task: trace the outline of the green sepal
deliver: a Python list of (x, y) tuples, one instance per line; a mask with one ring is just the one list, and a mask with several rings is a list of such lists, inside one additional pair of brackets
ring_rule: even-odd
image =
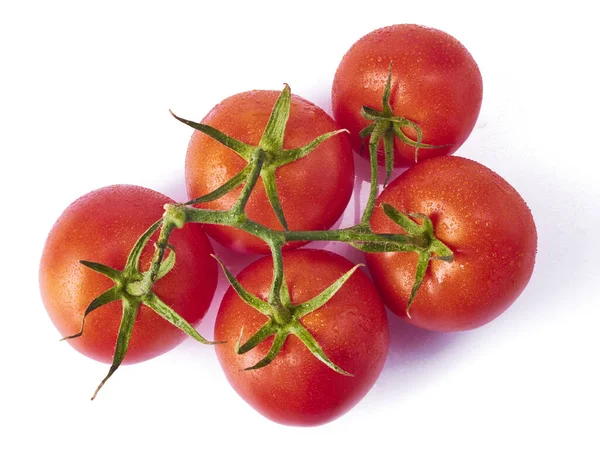
[(247, 203), (252, 192), (260, 176), (262, 167), (264, 162), (265, 153), (262, 149), (258, 148), (253, 152), (251, 162), (248, 166), (250, 167), (245, 180), (245, 184), (236, 202), (231, 209), (230, 212), (234, 214), (243, 214)]
[(319, 146), (323, 142), (334, 136), (344, 132), (348, 133), (348, 130), (344, 129), (339, 129), (341, 130), (332, 131), (317, 137), (307, 144), (302, 147), (293, 149), (283, 150), (280, 156), (274, 161), (273, 166), (278, 167), (288, 164), (302, 158), (307, 155)]
[[(381, 112), (375, 109), (365, 105), (361, 107), (361, 116), (367, 120), (380, 121), (385, 121), (392, 122), (395, 120), (394, 116), (386, 116)], [(363, 136), (363, 132), (367, 130), (368, 127), (372, 127), (376, 124), (372, 124), (364, 128), (360, 133), (361, 136)]]
[(225, 342), (215, 342), (209, 341), (200, 335), (192, 325), (159, 298), (155, 293), (149, 293), (144, 295), (142, 299), (143, 303), (164, 319), (194, 339), (201, 343), (210, 345), (219, 344)]
[(143, 251), (149, 241), (151, 237), (162, 224), (162, 218), (161, 218), (149, 227), (136, 242), (133, 247), (126, 261), (125, 270), (131, 271), (140, 272), (140, 258)]
[(391, 85), (392, 71), (392, 66), (393, 62), (391, 60), (389, 64), (387, 79), (386, 80), (386, 84), (384, 88), (384, 92), (382, 98), (382, 107), (384, 115), (393, 115), (393, 111), (390, 104)]
[[(413, 122), (404, 118), (403, 117), (401, 123), (395, 122), (392, 127), (395, 134), (400, 139), (405, 143), (411, 146), (415, 147), (415, 163), (418, 162), (418, 152), (420, 148), (430, 149), (439, 148), (443, 148), (449, 146), (448, 144), (444, 145), (437, 145), (427, 144), (422, 142), (422, 132), (419, 126)], [(417, 140), (415, 141), (411, 139), (402, 131), (402, 127), (406, 126), (413, 128), (417, 134)]]
[(259, 298), (246, 290), (234, 276), (229, 271), (221, 260), (216, 255), (210, 255), (219, 263), (223, 270), (227, 279), (240, 298), (248, 305), (256, 309), (264, 315), (271, 316), (272, 312), (271, 306), (265, 301)]
[(247, 178), (249, 172), (251, 168), (250, 163), (243, 168), (240, 172), (230, 179), (224, 184), (207, 194), (184, 203), (184, 205), (188, 206), (196, 204), (201, 203), (212, 201), (222, 197), (243, 183)]
[(244, 354), (254, 348), (263, 341), (270, 336), (276, 333), (278, 329), (273, 320), (269, 320), (253, 335), (242, 345), (240, 346), (241, 341), (243, 334), (243, 327), (240, 333), (240, 336), (236, 344), (235, 349), (236, 354)]
[(178, 116), (169, 110), (172, 116), (181, 122), (205, 134), (229, 148), (246, 160), (249, 161), (255, 148), (245, 143), (233, 138), (210, 126), (200, 123), (196, 123)]
[(294, 316), (298, 320), (310, 313), (321, 307), (332, 298), (335, 294), (354, 273), (359, 267), (363, 266), (363, 264), (358, 264), (344, 274), (331, 285), (327, 289), (323, 290), (320, 294), (308, 301), (292, 307), (292, 309)]
[(454, 255), (451, 249), (437, 238), (435, 238), (431, 243), (430, 248), (431, 252), (436, 254), (430, 257), (430, 260), (439, 260), (450, 263), (454, 261)]
[(369, 138), (373, 132), (375, 125), (376, 124), (372, 124), (368, 126), (367, 126), (359, 132), (359, 136), (361, 139), (361, 145), (359, 153), (362, 155), (364, 151), (365, 145), (365, 140), (368, 136)]
[(303, 325), (297, 322), (291, 326), (290, 331), (300, 339), (315, 357), (337, 373), (347, 376), (352, 376), (354, 375), (344, 370), (329, 359), (319, 344)]
[(133, 328), (140, 304), (140, 300), (132, 300), (128, 298), (123, 298), (123, 314), (119, 330), (112, 364), (107, 375), (98, 386), (90, 400), (94, 399), (99, 391), (107, 381), (119, 367), (126, 355)]
[[(364, 128), (359, 132), (359, 136), (363, 139), (371, 136), (374, 130), (376, 125), (374, 124), (370, 124)], [(364, 144), (364, 139), (363, 141), (363, 146)], [(362, 108), (367, 108), (365, 107), (364, 107)]]
[(417, 234), (421, 232), (421, 227), (407, 216), (400, 212), (389, 203), (383, 203), (382, 208), (385, 214), (394, 222), (402, 227), (408, 234), (413, 235)]
[(108, 290), (100, 295), (91, 302), (86, 309), (83, 317), (80, 331), (78, 333), (62, 338), (61, 341), (76, 338), (82, 335), (83, 333), (86, 319), (89, 314), (96, 309), (106, 304), (119, 300), (121, 297), (121, 290), (117, 287), (113, 287)]
[(267, 197), (280, 223), (285, 231), (289, 231), (289, 227), (285, 218), (283, 210), (278, 193), (277, 192), (275, 176), (275, 170), (272, 168), (263, 171), (262, 176), (264, 186), (266, 191)]
[(407, 304), (406, 313), (409, 318), (411, 318), (410, 313), (410, 307), (424, 279), (429, 263), (429, 252), (418, 252), (418, 259), (416, 271), (415, 278), (409, 299)]
[(120, 282), (121, 278), (121, 272), (103, 264), (89, 261), (85, 260), (80, 260), (79, 263), (105, 276), (109, 278), (115, 282)]
[(266, 127), (258, 146), (269, 152), (280, 152), (283, 147), (285, 129), (289, 118), (291, 103), (291, 89), (286, 83), (283, 90), (280, 94), (274, 106)]
[(272, 345), (269, 351), (266, 356), (257, 363), (250, 367), (245, 368), (244, 371), (254, 370), (265, 367), (270, 364), (281, 350), (289, 334), (288, 332), (284, 331), (277, 331)]
[(170, 272), (173, 268), (175, 264), (176, 260), (176, 254), (174, 248), (171, 244), (167, 244), (167, 247), (170, 251), (166, 258), (164, 258), (160, 265), (155, 281), (160, 279)]

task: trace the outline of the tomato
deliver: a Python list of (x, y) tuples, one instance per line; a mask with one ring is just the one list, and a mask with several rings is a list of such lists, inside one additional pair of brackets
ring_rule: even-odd
[[(332, 420), (348, 411), (368, 392), (380, 374), (387, 354), (389, 337), (386, 313), (380, 297), (368, 277), (359, 268), (325, 305), (300, 319), (328, 356), (337, 366), (354, 375), (350, 377), (336, 372), (317, 359), (298, 338), (292, 335), (288, 337), (281, 351), (269, 365), (259, 369), (246, 371), (242, 370), (254, 365), (266, 355), (273, 341), (273, 337), (269, 337), (252, 350), (242, 355), (235, 354), (233, 345), (243, 327), (244, 341), (254, 333), (267, 321), (267, 317), (243, 302), (232, 288), (225, 293), (215, 323), (215, 339), (231, 341), (226, 344), (216, 346), (218, 358), (228, 380), (240, 396), (259, 412), (271, 420), (288, 425), (318, 425)], [(307, 249), (284, 252), (283, 259), (286, 279), (293, 304), (304, 302), (316, 296), (354, 266), (345, 258), (333, 253), (320, 250)], [(237, 277), (244, 288), (260, 298), (267, 299), (274, 269), (271, 257), (264, 257), (248, 266)]]
[[(441, 331), (457, 331), (475, 328), (487, 323), (502, 313), (516, 300), (528, 283), (534, 267), (537, 243), (536, 227), (531, 212), (516, 190), (497, 174), (477, 162), (457, 157), (442, 157), (425, 161), (409, 169), (390, 184), (381, 194), (371, 220), (372, 229), (376, 232), (398, 233), (404, 231), (386, 216), (381, 207), (382, 202), (390, 204), (399, 211), (423, 213), (432, 220), (436, 237), (454, 252), (454, 260), (450, 263), (438, 260), (431, 261), (422, 284), (410, 308), (410, 323), (426, 329)], [(389, 309), (401, 317), (406, 318), (406, 306), (414, 280), (417, 258), (416, 252), (367, 254), (368, 268)]]
[[(109, 278), (80, 264), (78, 260), (87, 260), (104, 264), (119, 270), (123, 269), (130, 251), (139, 237), (162, 216), (164, 204), (174, 202), (170, 198), (152, 190), (132, 185), (114, 185), (90, 192), (77, 200), (66, 209), (54, 225), (46, 241), (40, 265), (40, 283), (42, 299), (52, 321), (64, 337), (80, 332), (84, 312), (91, 301), (115, 285)], [(154, 284), (153, 292), (191, 324), (197, 325), (209, 307), (216, 286), (217, 274), (216, 262), (211, 258), (212, 246), (198, 224), (191, 224), (182, 229), (174, 230), (169, 241), (176, 251), (176, 263), (172, 270)], [(151, 358), (170, 350), (185, 339), (186, 335), (150, 309), (142, 305), (136, 319), (124, 362), (133, 363)], [(122, 314), (122, 302), (118, 300), (95, 309), (86, 319), (83, 336), (68, 340), (75, 349), (92, 358), (107, 363), (112, 362)], [(152, 243), (157, 237), (156, 233), (144, 250), (141, 259), (141, 271), (148, 269), (154, 249)]]
[[(449, 34), (435, 29), (415, 25), (399, 24), (376, 30), (359, 39), (344, 56), (336, 72), (332, 90), (332, 102), (334, 117), (339, 124), (349, 130), (354, 150), (359, 151), (362, 143), (359, 132), (371, 123), (361, 115), (361, 109), (364, 105), (381, 111), (383, 94), (391, 62), (392, 72), (390, 102), (394, 115), (406, 118), (417, 124), (422, 131), (423, 143), (444, 147), (418, 150), (419, 160), (454, 153), (470, 134), (477, 120), (482, 100), (482, 78), (477, 64), (464, 46)], [(415, 148), (394, 137), (394, 164), (399, 167), (415, 163)], [(405, 127), (402, 131), (413, 140), (418, 138), (413, 128)], [(379, 163), (383, 164), (383, 154), (380, 143)], [(368, 158), (368, 148), (361, 153)]]
[[(276, 184), (283, 211), (290, 230), (328, 230), (342, 214), (351, 196), (354, 178), (353, 154), (347, 136), (344, 132), (324, 142), (308, 155), (276, 170)], [(185, 171), (188, 196), (192, 199), (205, 195), (223, 184), (243, 169), (248, 163), (232, 150), (198, 131), (194, 131), (187, 152)], [(216, 128), (234, 138), (251, 145), (258, 145), (274, 105), (279, 95), (277, 91), (251, 91), (232, 96), (219, 103), (201, 122)], [(333, 119), (317, 106), (292, 94), (290, 116), (285, 130), (284, 149), (301, 147), (323, 134), (339, 129)], [(269, 249), (264, 242), (244, 231), (224, 226), (206, 225), (205, 229), (209, 235), (225, 246), (239, 251), (251, 253), (268, 253)], [(283, 230), (268, 200), (262, 179), (259, 179), (246, 207), (247, 217), (272, 229)], [(218, 210), (225, 210), (231, 208), (241, 193), (241, 186), (219, 199), (198, 206)], [(298, 242), (286, 244), (286, 248), (296, 247), (302, 244)]]

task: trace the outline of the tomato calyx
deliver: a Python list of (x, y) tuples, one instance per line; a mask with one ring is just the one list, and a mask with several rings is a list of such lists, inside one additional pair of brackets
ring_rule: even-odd
[(335, 294), (361, 265), (357, 265), (344, 274), (318, 295), (308, 301), (293, 305), (287, 285), (277, 258), (274, 253), (274, 280), (267, 302), (246, 290), (240, 283), (228, 270), (222, 261), (215, 257), (221, 266), (230, 284), (242, 300), (268, 318), (267, 322), (243, 343), (244, 329), (242, 328), (234, 348), (236, 354), (242, 355), (250, 351), (271, 336), (275, 337), (268, 352), (259, 362), (243, 370), (253, 370), (265, 367), (273, 361), (281, 350), (288, 336), (293, 335), (300, 339), (314, 356), (337, 373), (347, 376), (353, 375), (340, 367), (330, 359), (316, 340), (301, 322), (303, 317), (319, 309), (332, 298)]
[(189, 201), (185, 205), (192, 205), (216, 200), (240, 185), (245, 181), (253, 165), (252, 159), (256, 150), (261, 150), (264, 154), (264, 159), (259, 173), (264, 185), (268, 199), (281, 225), (285, 231), (289, 230), (277, 190), (275, 178), (275, 171), (280, 167), (298, 160), (306, 156), (327, 139), (343, 132), (349, 132), (345, 129), (329, 132), (317, 137), (304, 146), (291, 149), (283, 149), (285, 128), (290, 115), (291, 99), (291, 90), (288, 84), (284, 84), (284, 88), (274, 106), (258, 146), (250, 145), (231, 137), (215, 128), (201, 123), (197, 123), (180, 117), (171, 112), (174, 117), (181, 122), (207, 135), (235, 152), (249, 163), (241, 171), (220, 187), (206, 195)]
[[(394, 166), (394, 137), (397, 137), (405, 143), (415, 148), (414, 153), (414, 162), (418, 163), (418, 152), (420, 148), (430, 149), (433, 148), (441, 148), (447, 145), (440, 146), (428, 144), (422, 142), (423, 136), (421, 129), (415, 122), (407, 118), (394, 115), (390, 102), (392, 70), (392, 62), (390, 62), (388, 75), (382, 99), (382, 111), (364, 105), (361, 110), (361, 115), (366, 119), (373, 122), (358, 133), (363, 140), (369, 137), (369, 148), (371, 157), (376, 156), (380, 141), (382, 140), (385, 154), (385, 161), (386, 177), (384, 183), (384, 187), (388, 182)], [(409, 128), (415, 131), (417, 135), (416, 140), (411, 139), (404, 131), (405, 128)]]
[[(138, 240), (130, 252), (123, 270), (118, 270), (100, 263), (81, 260), (81, 264), (111, 279), (115, 285), (94, 299), (85, 310), (80, 331), (72, 335), (63, 338), (62, 340), (78, 338), (84, 334), (85, 322), (88, 315), (108, 303), (121, 300), (123, 305), (123, 313), (117, 339), (112, 363), (108, 373), (98, 386), (91, 399), (93, 400), (106, 382), (118, 368), (126, 356), (134, 324), (141, 304), (143, 304), (188, 335), (204, 344), (214, 344), (200, 335), (193, 326), (159, 298), (151, 289), (154, 282), (162, 278), (173, 269), (176, 259), (175, 249), (169, 243), (164, 247), (159, 261), (153, 260), (153, 264), (149, 270), (142, 272), (140, 268), (140, 260), (142, 252), (153, 234), (163, 223), (162, 219), (153, 224)], [(164, 257), (166, 248), (170, 252)]]
[[(420, 213), (412, 213), (404, 214), (400, 212), (391, 205), (383, 202), (382, 207), (384, 212), (391, 220), (404, 229), (408, 235), (417, 239), (418, 246), (412, 245), (404, 246), (403, 251), (415, 251), (418, 255), (418, 260), (415, 274), (415, 278), (406, 309), (407, 316), (411, 318), (410, 311), (410, 307), (415, 298), (422, 283), (431, 260), (441, 260), (447, 262), (452, 262), (454, 258), (452, 250), (435, 236), (433, 224), (430, 218), (424, 214)], [(423, 223), (419, 224), (410, 218), (420, 219)]]

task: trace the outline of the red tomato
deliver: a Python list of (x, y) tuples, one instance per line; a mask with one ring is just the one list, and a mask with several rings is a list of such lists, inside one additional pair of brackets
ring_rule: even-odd
[[(83, 196), (70, 205), (57, 220), (46, 241), (40, 267), (40, 285), (43, 302), (54, 324), (64, 337), (79, 332), (85, 310), (91, 301), (115, 285), (112, 280), (80, 264), (78, 260), (87, 260), (104, 264), (119, 270), (123, 269), (130, 251), (137, 239), (163, 215), (163, 204), (175, 202), (168, 197), (149, 189), (128, 185), (115, 185), (96, 190)], [(173, 231), (170, 240), (176, 251), (175, 267), (165, 276), (156, 282), (153, 289), (157, 296), (192, 324), (197, 325), (209, 307), (216, 285), (217, 271), (216, 264), (211, 257), (212, 246), (198, 224), (191, 224)], [(137, 315), (124, 363), (132, 363), (142, 361), (159, 355), (171, 349), (185, 339), (186, 335), (150, 309), (142, 305)], [(91, 358), (108, 363), (112, 361), (122, 313), (120, 300), (98, 308), (87, 317), (82, 337), (68, 340), (73, 347)], [(156, 233), (143, 251), (141, 271), (148, 269), (154, 249), (152, 243), (158, 238)]]
[[(479, 113), (482, 99), (482, 80), (479, 68), (466, 48), (449, 34), (435, 29), (414, 25), (401, 24), (378, 29), (359, 39), (344, 56), (335, 75), (332, 92), (332, 103), (335, 120), (350, 131), (353, 149), (359, 151), (362, 143), (359, 132), (371, 123), (360, 114), (363, 105), (382, 111), (382, 99), (391, 61), (392, 74), (390, 102), (394, 115), (406, 118), (417, 124), (421, 129), (424, 143), (447, 147), (419, 150), (418, 155), (420, 160), (441, 155), (447, 155), (456, 151), (472, 131)], [(415, 148), (395, 137), (395, 166), (404, 166), (414, 164)], [(404, 133), (415, 141), (418, 134), (411, 128), (405, 128)], [(368, 158), (368, 138), (362, 154)], [(380, 145), (379, 161), (383, 165), (383, 152)]]
[[(216, 346), (218, 358), (229, 382), (241, 397), (262, 414), (273, 421), (290, 425), (317, 425), (333, 420), (348, 411), (370, 390), (381, 372), (388, 349), (388, 324), (382, 301), (373, 285), (364, 272), (359, 269), (323, 307), (303, 317), (301, 321), (334, 363), (354, 376), (350, 377), (337, 373), (316, 358), (299, 339), (292, 335), (288, 337), (281, 351), (271, 364), (257, 370), (243, 371), (265, 357), (274, 339), (270, 337), (244, 355), (234, 353), (234, 342), (244, 328), (244, 342), (267, 321), (267, 317), (243, 302), (231, 287), (224, 296), (215, 323), (215, 339), (231, 341), (226, 344)], [(317, 295), (354, 266), (347, 259), (333, 253), (319, 250), (308, 249), (285, 252), (283, 256), (286, 279), (290, 290), (292, 305), (304, 302)], [(263, 299), (267, 299), (273, 271), (272, 257), (265, 257), (247, 266), (237, 278), (247, 290)]]
[[(479, 163), (459, 157), (443, 157), (429, 160), (412, 167), (387, 186), (378, 199), (371, 223), (374, 232), (398, 233), (404, 231), (385, 215), (380, 205), (387, 202), (399, 211), (423, 213), (432, 219), (436, 236), (454, 252), (454, 261), (450, 263), (437, 260), (431, 261), (423, 282), (410, 308), (410, 323), (427, 329), (441, 331), (455, 331), (476, 328), (496, 318), (514, 302), (526, 286), (533, 271), (537, 244), (537, 232), (531, 212), (516, 190), (497, 174)], [(406, 318), (406, 306), (414, 280), (417, 258), (416, 252), (367, 254), (367, 263), (375, 283), (389, 309), (401, 317)]]
[[(328, 230), (341, 215), (350, 199), (354, 178), (354, 169), (352, 151), (346, 134), (338, 134), (323, 143), (308, 155), (297, 161), (278, 168), (276, 172), (276, 184), (283, 211), (290, 230)], [(248, 165), (238, 154), (202, 133), (194, 131), (187, 152), (185, 171), (188, 195), (192, 199), (207, 194), (223, 184)], [(202, 121), (234, 138), (251, 145), (258, 145), (274, 105), (279, 95), (278, 91), (251, 91), (229, 97), (214, 108)], [(290, 116), (285, 130), (284, 149), (301, 147), (320, 135), (339, 129), (333, 119), (317, 106), (297, 96), (292, 95)], [(244, 252), (255, 253), (268, 253), (269, 248), (263, 241), (243, 231), (224, 226), (206, 225), (205, 229), (209, 235), (225, 246)], [(269, 202), (260, 178), (246, 207), (248, 217), (272, 229), (283, 230)], [(241, 186), (217, 200), (198, 206), (222, 211), (231, 208), (241, 193)], [(287, 244), (286, 248), (301, 246), (301, 242)]]

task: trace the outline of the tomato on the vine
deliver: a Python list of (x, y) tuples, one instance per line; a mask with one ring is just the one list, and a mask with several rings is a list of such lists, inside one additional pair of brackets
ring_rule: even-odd
[[(418, 150), (419, 160), (453, 153), (464, 143), (475, 125), (482, 103), (482, 79), (478, 66), (466, 48), (452, 36), (439, 30), (415, 25), (401, 24), (378, 29), (362, 37), (347, 51), (336, 72), (332, 90), (332, 104), (335, 121), (350, 131), (351, 142), (355, 151), (360, 151), (363, 143), (359, 133), (372, 122), (360, 115), (364, 105), (381, 112), (383, 94), (391, 65), (391, 83), (390, 104), (395, 116), (406, 118), (416, 124), (422, 132), (422, 142), (439, 147)], [(394, 137), (394, 164), (399, 167), (415, 163), (415, 147)], [(403, 126), (402, 132), (413, 140), (417, 140), (417, 132), (411, 126)], [(383, 165), (383, 152), (380, 145), (378, 161)], [(368, 150), (362, 150), (362, 154), (368, 157)]]
[[(276, 189), (290, 230), (328, 230), (342, 214), (351, 196), (354, 177), (354, 168), (352, 152), (347, 134), (342, 133), (325, 141), (306, 157), (280, 167), (275, 172)], [(249, 145), (258, 145), (280, 92), (256, 90), (242, 93), (227, 98), (211, 110), (201, 123), (215, 128), (228, 135)], [(198, 198), (216, 189), (240, 172), (248, 163), (232, 150), (199, 131), (194, 131), (188, 147), (185, 168), (187, 191), (190, 199)], [(337, 130), (339, 126), (321, 108), (295, 95), (291, 96), (291, 108), (284, 135), (284, 149), (300, 148), (320, 135)], [(222, 244), (239, 251), (253, 253), (269, 253), (269, 248), (262, 240), (243, 231), (221, 225), (204, 225), (208, 234)], [(283, 230), (280, 222), (275, 214), (267, 196), (262, 179), (259, 180), (248, 201), (245, 211), (249, 218), (269, 228)], [(218, 199), (197, 206), (218, 210), (226, 210), (233, 206), (240, 194), (242, 185)], [(302, 243), (287, 243), (286, 249), (296, 247)]]
[(441, 157), (420, 162), (406, 171), (386, 187), (379, 197), (371, 221), (373, 231), (379, 233), (403, 233), (402, 229), (386, 216), (381, 205), (387, 202), (399, 211), (424, 214), (432, 220), (436, 237), (452, 250), (455, 259), (451, 262), (431, 260), (422, 284), (409, 310), (410, 320), (407, 315), (407, 305), (415, 278), (417, 255), (411, 252), (379, 253), (367, 253), (367, 264), (376, 285), (390, 310), (413, 324), (427, 329), (441, 331), (455, 331), (476, 328), (496, 318), (514, 302), (528, 283), (533, 271), (537, 246), (537, 232), (531, 212), (517, 191), (496, 173), (474, 161), (458, 157)]
[[(94, 261), (121, 271), (124, 267), (129, 253), (140, 236), (164, 214), (163, 205), (175, 202), (165, 195), (149, 189), (131, 185), (114, 185), (90, 192), (69, 205), (52, 228), (45, 244), (40, 267), (40, 285), (43, 302), (52, 321), (63, 336), (70, 336), (80, 331), (85, 310), (92, 301), (115, 285), (110, 279), (81, 264), (80, 260)], [(176, 252), (176, 262), (172, 270), (154, 284), (152, 291), (192, 325), (197, 325), (208, 309), (216, 287), (217, 265), (211, 257), (212, 247), (199, 224), (191, 224), (172, 233), (170, 242)], [(142, 362), (170, 350), (186, 338), (186, 334), (150, 309), (142, 305), (138, 311), (124, 363)], [(122, 316), (122, 301), (113, 301), (91, 312), (87, 317), (82, 335), (68, 340), (75, 349), (92, 358), (107, 363), (112, 362)], [(144, 249), (140, 261), (142, 270), (148, 270), (154, 249), (151, 241)]]
[[(242, 355), (235, 354), (233, 342), (216, 346), (218, 358), (229, 382), (241, 397), (263, 415), (274, 421), (290, 425), (318, 425), (332, 420), (348, 411), (368, 392), (380, 374), (387, 354), (389, 337), (386, 313), (380, 297), (367, 275), (359, 268), (326, 304), (300, 319), (302, 323), (334, 363), (352, 375), (348, 376), (336, 372), (319, 360), (296, 336), (290, 335), (279, 353), (269, 365), (255, 370), (244, 370), (264, 358), (271, 346), (273, 337), (266, 339), (252, 350)], [(340, 255), (320, 250), (308, 249), (283, 252), (284, 272), (292, 304), (302, 303), (316, 296), (353, 267), (352, 263)], [(244, 341), (259, 329), (268, 318), (244, 302), (230, 287), (223, 298), (215, 323), (215, 340), (237, 340), (243, 328)], [(261, 299), (267, 300), (273, 275), (273, 263), (271, 257), (264, 257), (245, 268), (237, 277), (244, 288)]]

